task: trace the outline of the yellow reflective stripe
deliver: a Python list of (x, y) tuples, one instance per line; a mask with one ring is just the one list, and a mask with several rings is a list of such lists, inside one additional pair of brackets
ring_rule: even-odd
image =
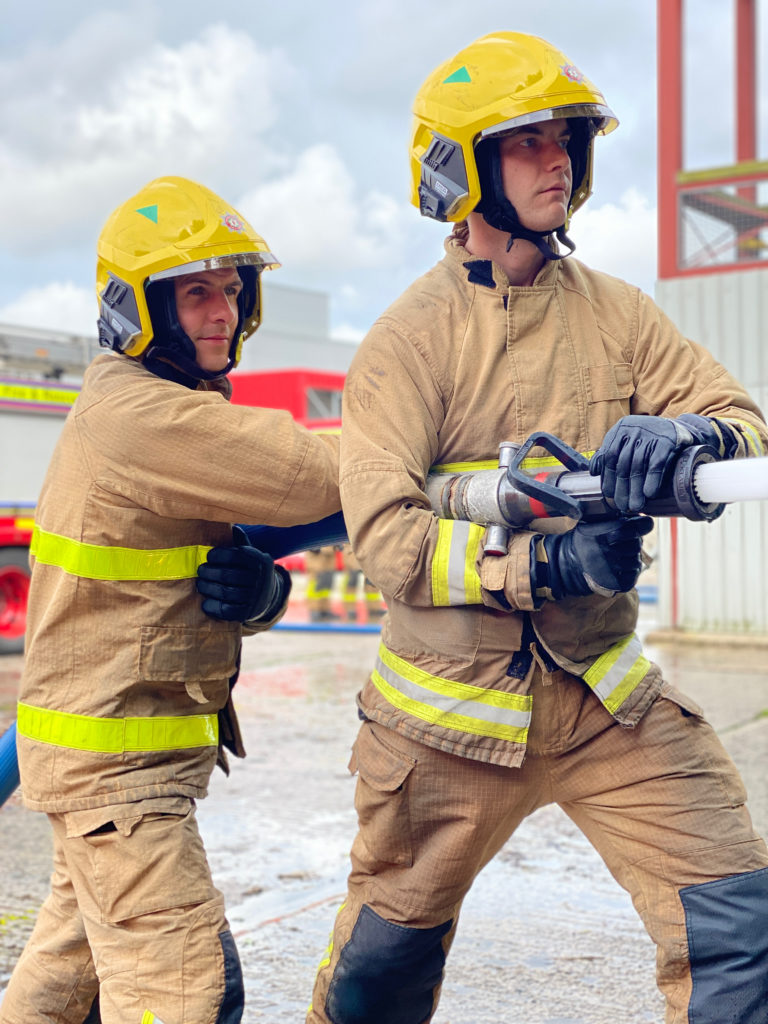
[(332, 591), (328, 588), (319, 588), (313, 579), (310, 579), (307, 585), (305, 596), (309, 599), (321, 599), (329, 596)]
[(10, 402), (27, 403), (31, 405), (43, 405), (69, 407), (74, 403), (78, 393), (78, 388), (67, 388), (11, 383), (3, 380), (0, 384), (0, 400)]
[[(473, 472), (481, 470), (498, 469), (498, 461), (481, 460), (473, 462), (464, 462), (441, 464), (435, 464), (430, 469), (430, 473), (441, 474), (447, 474), (465, 472)], [(560, 460), (553, 456), (542, 456), (540, 457), (529, 457), (523, 460), (520, 468), (524, 470), (532, 470), (562, 466)], [(594, 449), (579, 453), (586, 458), (590, 458), (594, 453)]]
[(485, 531), (484, 526), (467, 522), (439, 519), (438, 524), (438, 538), (431, 571), (433, 605), (439, 607), (482, 603), (480, 579), (475, 564), (478, 546)]
[(435, 464), (430, 469), (430, 473), (445, 474), (493, 469), (499, 469), (498, 460), (482, 460), (482, 461), (450, 463), (444, 464)]
[(482, 604), (482, 589), (479, 574), (475, 564), (477, 556), (478, 547), (485, 533), (485, 527), (470, 523), (469, 535), (465, 549), (464, 564), (464, 588), (466, 596), (466, 604)]
[(532, 696), (488, 689), (432, 675), (399, 657), (381, 644), (372, 680), (384, 697), (396, 708), (439, 727), (458, 732), (490, 737), (518, 743), (525, 743), (531, 718)]
[(450, 554), (450, 547), (452, 534), (449, 520), (439, 519), (438, 524), (438, 538), (431, 568), (432, 600), (434, 606), (442, 607), (450, 604), (447, 580)]
[(201, 563), (205, 561), (210, 546), (196, 545), (162, 549), (137, 549), (122, 547), (110, 547), (81, 542), (43, 530), (35, 525), (30, 549), (36, 560), (44, 564), (55, 566), (72, 575), (91, 579), (110, 580), (169, 580), (194, 578)]
[(754, 456), (761, 456), (765, 454), (765, 450), (762, 441), (758, 432), (753, 425), (745, 421), (733, 418), (724, 418), (724, 422), (736, 426), (744, 438), (748, 452), (750, 449)]
[(93, 717), (41, 708), (19, 703), (17, 709), (17, 732), (26, 738), (57, 746), (93, 752), (112, 753), (172, 750), (197, 747), (218, 746), (218, 719), (216, 714), (191, 716), (142, 718), (132, 717), (118, 719)]
[[(331, 932), (329, 942), (322, 960), (320, 961), (316, 973), (317, 975), (322, 969), (330, 964), (333, 953), (334, 944), (333, 939), (334, 936), (332, 928)], [(337, 917), (346, 906), (346, 901), (339, 906), (337, 913)], [(312, 1011), (312, 1007), (311, 1003), (308, 1012)]]
[(641, 643), (636, 634), (632, 634), (612, 646), (594, 662), (584, 675), (584, 679), (609, 712), (615, 713), (647, 673), (650, 667), (650, 662), (642, 653)]

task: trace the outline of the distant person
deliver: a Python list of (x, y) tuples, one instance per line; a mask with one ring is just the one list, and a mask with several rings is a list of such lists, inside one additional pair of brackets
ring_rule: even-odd
[[(671, 461), (690, 445), (705, 443), (726, 459), (764, 453), (768, 432), (763, 417), (743, 387), (700, 346), (686, 339), (654, 303), (636, 288), (567, 257), (574, 247), (565, 231), (592, 190), (593, 139), (618, 124), (602, 95), (564, 54), (538, 37), (501, 31), (473, 43), (433, 71), (417, 95), (411, 158), (414, 201), (424, 216), (455, 222), (442, 261), (412, 285), (375, 323), (353, 358), (344, 391), (340, 479), (348, 536), (365, 574), (383, 593), (388, 609), (376, 664), (358, 699), (362, 725), (353, 751), (359, 831), (352, 847), (348, 894), (335, 919), (330, 949), (319, 970), (308, 1020), (312, 1024), (426, 1024), (436, 1012), (445, 965), (464, 899), (478, 873), (536, 808), (556, 802), (584, 832), (631, 898), (657, 948), (657, 976), (669, 1024), (765, 1024), (768, 1019), (768, 850), (751, 823), (739, 774), (697, 704), (671, 686), (645, 657), (636, 633), (642, 540), (653, 524), (643, 510), (658, 492)], [(549, 534), (540, 529), (512, 531), (505, 555), (484, 555), (482, 526), (436, 517), (424, 492), (427, 475), (434, 465), (471, 469), (495, 465), (500, 441), (522, 442), (539, 430), (552, 433), (586, 456), (619, 516)], [(504, 1021), (516, 1021), (515, 972), (527, 951), (512, 944), (498, 981), (509, 993)], [(497, 895), (514, 921), (517, 907), (515, 888)], [(529, 467), (550, 456), (536, 446)]]
[(311, 623), (329, 622), (339, 618), (333, 611), (331, 603), (336, 567), (336, 548), (331, 545), (310, 549), (305, 552), (306, 586), (306, 600)]
[[(348, 543), (343, 546), (342, 555), (344, 568), (343, 591), (343, 600), (348, 621), (358, 621), (358, 605), (361, 599), (365, 608), (365, 621), (372, 623), (379, 622), (386, 611), (380, 591), (365, 576), (351, 547)], [(362, 580), (362, 596), (360, 593)]]
[(298, 525), (338, 511), (337, 439), (311, 434), (283, 411), (230, 405), (228, 373), (237, 365), (242, 344), (260, 325), (262, 271), (279, 265), (265, 243), (240, 214), (206, 187), (171, 176), (150, 183), (111, 214), (98, 241), (99, 342), (110, 350), (92, 361), (54, 453), (38, 503), (33, 537), (26, 656), (18, 707), (18, 750), (25, 805), (48, 814), (54, 833), (53, 885), (0, 1005), (1, 1024), (97, 1020), (96, 991), (104, 1024), (236, 1024), (243, 1015), (243, 984), (238, 954), (199, 834), (194, 811), (217, 761), (227, 771), (224, 747), (241, 757), (243, 750), (230, 692), (237, 676), (242, 634), (268, 629), (284, 612), (290, 576), (254, 547), (233, 544), (232, 522)]

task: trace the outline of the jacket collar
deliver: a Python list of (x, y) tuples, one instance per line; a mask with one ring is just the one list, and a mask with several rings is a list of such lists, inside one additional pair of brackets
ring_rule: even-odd
[[(491, 289), (497, 289), (503, 294), (507, 294), (511, 287), (507, 274), (500, 265), (491, 260), (472, 255), (464, 248), (467, 234), (464, 223), (457, 225), (453, 233), (444, 242), (446, 255), (452, 267), (457, 273), (471, 284), (481, 285)], [(546, 261), (536, 278), (533, 287), (553, 288), (557, 282), (560, 266), (559, 261)]]

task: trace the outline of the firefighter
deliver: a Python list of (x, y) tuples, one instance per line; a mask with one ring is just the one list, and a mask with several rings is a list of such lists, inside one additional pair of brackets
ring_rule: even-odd
[[(644, 293), (571, 257), (570, 219), (591, 193), (594, 139), (618, 125), (603, 96), (568, 58), (543, 39), (502, 31), (479, 39), (433, 71), (417, 95), (411, 153), (414, 204), (428, 217), (454, 223), (441, 262), (412, 285), (374, 324), (353, 359), (344, 392), (340, 482), (348, 535), (365, 574), (383, 591), (388, 610), (376, 664), (358, 699), (362, 723), (352, 754), (359, 828), (352, 850), (347, 897), (336, 918), (330, 949), (318, 972), (308, 1022), (424, 1024), (432, 1019), (463, 899), (477, 874), (529, 813), (556, 802), (588, 836), (637, 908), (658, 949), (657, 976), (669, 1021), (764, 1023), (768, 994), (768, 850), (750, 822), (742, 780), (701, 711), (648, 661), (635, 634), (642, 538), (653, 524), (642, 512), (672, 456), (692, 443), (707, 442), (726, 458), (763, 453), (768, 431), (759, 410), (740, 384), (701, 347), (686, 339)], [(529, 529), (511, 533), (506, 555), (483, 555), (483, 527), (434, 516), (423, 487), (434, 464), (476, 468), (496, 464), (500, 441), (522, 442), (535, 431), (548, 431), (593, 458), (605, 494), (626, 515), (549, 535)], [(510, 950), (509, 996), (514, 1006), (514, 965), (526, 952)], [(514, 917), (514, 891), (504, 895)]]
[(386, 612), (381, 593), (364, 575), (357, 559), (351, 546), (347, 543), (343, 546), (342, 553), (344, 569), (343, 598), (347, 620), (353, 622), (361, 618), (358, 612), (358, 605), (361, 599), (361, 580), (362, 582), (362, 598), (365, 610), (363, 618), (365, 622), (379, 622)]
[(339, 617), (333, 612), (331, 602), (337, 565), (336, 548), (330, 545), (325, 547), (310, 549), (305, 553), (306, 583), (306, 600), (311, 623), (333, 621)]
[(203, 186), (181, 177), (155, 179), (111, 214), (98, 240), (99, 342), (108, 349), (90, 364), (51, 461), (37, 508), (32, 546), (26, 656), (18, 708), (18, 751), (25, 806), (49, 815), (55, 848), (52, 886), (0, 1006), (2, 1024), (84, 1021), (99, 989), (101, 1019), (105, 1022), (183, 1024), (194, 1021), (239, 1022), (243, 1007), (243, 978), (221, 895), (214, 886), (195, 818), (195, 802), (204, 796), (216, 761), (227, 771), (225, 748), (244, 755), (231, 698), (243, 634), (267, 630), (284, 612), (290, 584), (288, 574), (258, 550), (233, 539), (232, 523), (301, 524), (338, 509), (338, 441), (298, 427), (287, 412), (230, 405), (228, 373), (237, 365), (243, 343), (260, 325), (262, 271), (279, 265), (264, 240), (234, 208)]

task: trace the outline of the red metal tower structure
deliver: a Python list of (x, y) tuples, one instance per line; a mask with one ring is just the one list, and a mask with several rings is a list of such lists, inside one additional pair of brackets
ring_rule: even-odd
[[(758, 60), (756, 0), (734, 0), (734, 164), (701, 170), (684, 170), (684, 0), (657, 0), (658, 222), (658, 280), (669, 281), (739, 271), (768, 268), (768, 161), (757, 159), (757, 74)], [(678, 521), (670, 519), (670, 626), (679, 626), (678, 578), (680, 574)], [(725, 70), (716, 69), (724, 81)], [(694, 68), (693, 75), (704, 69)]]
[(683, 165), (684, 118), (683, 113), (683, 72), (684, 0), (657, 0), (658, 166), (658, 275), (663, 279), (768, 266), (768, 161), (757, 160), (757, 78), (756, 0), (735, 0), (735, 163), (705, 170), (684, 170)]

